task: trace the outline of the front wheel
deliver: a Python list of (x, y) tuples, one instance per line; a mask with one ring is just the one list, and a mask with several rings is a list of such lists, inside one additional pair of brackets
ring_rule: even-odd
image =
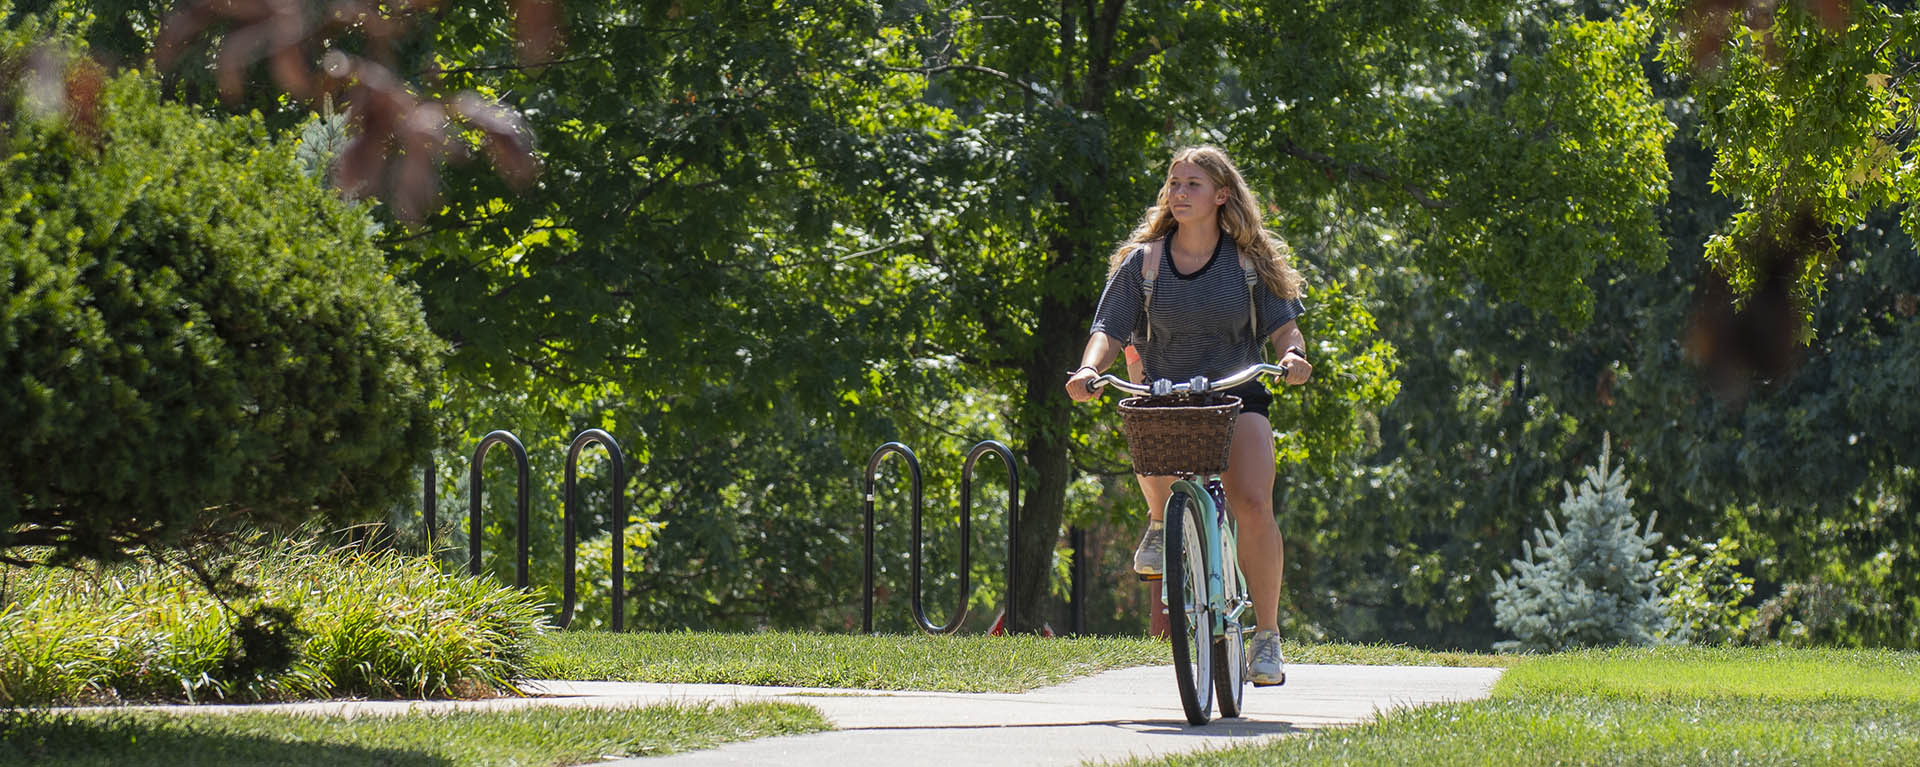
[(1248, 633), (1241, 621), (1235, 614), (1236, 607), (1244, 611), (1248, 605), (1246, 581), (1237, 564), (1236, 542), (1231, 534), (1224, 535), (1220, 560), (1226, 588), (1223, 600), (1227, 610), (1224, 633), (1215, 640), (1215, 662), (1213, 667), (1215, 690), (1221, 716), (1227, 718), (1242, 716), (1248, 666), (1246, 641)]
[(1169, 500), (1165, 516), (1165, 549), (1164, 586), (1177, 687), (1187, 719), (1191, 725), (1205, 725), (1210, 719), (1214, 668), (1211, 613), (1207, 597), (1204, 522), (1204, 511), (1199, 501), (1184, 491), (1175, 491)]

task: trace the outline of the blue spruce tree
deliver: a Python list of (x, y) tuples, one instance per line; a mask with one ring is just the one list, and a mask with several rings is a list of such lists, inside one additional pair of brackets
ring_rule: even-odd
[(1644, 645), (1656, 643), (1668, 619), (1660, 593), (1652, 545), (1660, 539), (1651, 517), (1643, 529), (1634, 521), (1623, 468), (1610, 466), (1610, 440), (1606, 440), (1598, 466), (1588, 468), (1581, 488), (1566, 485), (1566, 499), (1561, 505), (1564, 528), (1547, 509), (1545, 529), (1536, 529), (1532, 546), (1523, 541), (1524, 558), (1512, 560), (1513, 578), (1494, 577), (1495, 625), (1513, 633), (1517, 640), (1497, 643), (1498, 649), (1552, 651), (1579, 646)]

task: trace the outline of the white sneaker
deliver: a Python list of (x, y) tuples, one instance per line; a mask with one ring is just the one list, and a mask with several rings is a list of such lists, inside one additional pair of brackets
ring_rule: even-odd
[(1164, 526), (1162, 522), (1151, 521), (1139, 545), (1134, 553), (1133, 569), (1142, 581), (1154, 581), (1162, 579), (1164, 564)]
[(1285, 684), (1284, 662), (1279, 635), (1272, 631), (1261, 630), (1254, 633), (1248, 650), (1251, 660), (1249, 671), (1249, 680), (1256, 686), (1275, 686)]

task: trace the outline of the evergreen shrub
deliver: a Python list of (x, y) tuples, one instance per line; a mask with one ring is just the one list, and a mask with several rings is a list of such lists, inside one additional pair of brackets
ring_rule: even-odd
[(1524, 558), (1512, 560), (1513, 577), (1494, 574), (1495, 625), (1514, 634), (1517, 639), (1495, 644), (1498, 649), (1552, 652), (1573, 647), (1655, 644), (1669, 625), (1652, 547), (1659, 539), (1651, 518), (1643, 530), (1634, 519), (1623, 467), (1611, 466), (1610, 442), (1604, 442), (1598, 466), (1587, 468), (1585, 480), (1578, 491), (1568, 483), (1561, 511), (1565, 526), (1558, 523), (1550, 509), (1544, 512), (1547, 527), (1535, 530), (1534, 545), (1523, 542)]
[(135, 72), (108, 77), (83, 56), (67, 55), (66, 81), (100, 88), (66, 87), (66, 102), (47, 110), (45, 85), (35, 87), (26, 62), (46, 51), (31, 17), (0, 36), (0, 140), (0, 426), (0, 556), (24, 546), (49, 546), (54, 560), (119, 558), (140, 545), (179, 543), (187, 533), (237, 521), (261, 528), (319, 517), (331, 522), (378, 518), (381, 508), (407, 493), (435, 435), (431, 409), (443, 345), (427, 328), (417, 295), (389, 274), (364, 210), (354, 210), (303, 173), (288, 143), (271, 140), (259, 117), (211, 118), (160, 100), (153, 77)]

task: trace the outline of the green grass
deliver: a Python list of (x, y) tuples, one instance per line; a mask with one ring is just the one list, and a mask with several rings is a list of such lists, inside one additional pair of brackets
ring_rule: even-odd
[[(888, 635), (878, 636), (771, 633), (746, 634), (558, 632), (537, 638), (529, 662), (529, 674), (537, 678), (608, 681), (748, 684), (752, 685), (975, 692), (1011, 692), (1028, 690), (1111, 669), (1169, 663), (1168, 644), (1154, 639), (1104, 637), (1053, 639), (1026, 637)], [(1405, 665), (1497, 665), (1512, 661), (1511, 656), (1430, 653), (1383, 645), (1297, 645), (1286, 648), (1293, 662)]]
[(1496, 765), (1500, 766), (1693, 764), (1714, 765), (1853, 765), (1920, 764), (1920, 653), (1834, 650), (1663, 648), (1659, 649), (1587, 651), (1526, 658), (1505, 673), (1488, 700), (1395, 712), (1358, 727), (1332, 729), (1261, 745), (1127, 763), (1137, 765), (1248, 767), (1255, 765)]
[(1166, 645), (1147, 639), (1092, 638), (1067, 640), (1026, 637), (888, 635), (878, 636), (776, 633), (749, 634), (557, 632), (536, 639), (529, 661), (530, 673), (537, 678), (650, 682), (747, 684), (752, 685), (978, 692), (1007, 692), (1027, 690), (1110, 669), (1166, 662)]
[(1786, 702), (1814, 702), (1836, 700), (1866, 700), (1920, 706), (1920, 654), (1888, 651), (1772, 648), (1681, 648), (1641, 650), (1606, 650), (1565, 653), (1532, 659), (1508, 671), (1496, 686), (1495, 695), (1514, 697), (1582, 696), (1616, 698), (1645, 702), (1735, 700)]
[(344, 718), (269, 713), (176, 715), (153, 712), (0, 714), (0, 766), (83, 767), (118, 765), (151, 765), (208, 767), (270, 765), (326, 767), (375, 764), (393, 767), (461, 767), (487, 765), (567, 765), (591, 763), (617, 756), (657, 755), (712, 747), (733, 741), (830, 729), (816, 709), (791, 704), (749, 703), (728, 706), (690, 705), (618, 709), (541, 708), (507, 712), (473, 712)]
[(1464, 667), (1505, 667), (1515, 663), (1520, 659), (1515, 655), (1420, 650), (1403, 646), (1382, 644), (1303, 644), (1283, 641), (1283, 652), (1288, 663), (1344, 665), (1386, 665)]

